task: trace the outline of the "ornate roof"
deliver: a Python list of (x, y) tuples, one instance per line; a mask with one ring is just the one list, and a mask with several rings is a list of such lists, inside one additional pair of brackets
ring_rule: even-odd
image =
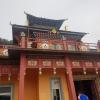
[(38, 26), (43, 27), (50, 28), (55, 27), (56, 29), (60, 29), (61, 26), (65, 20), (65, 19), (58, 20), (50, 19), (43, 18), (34, 16), (26, 13), (27, 18), (29, 26), (35, 26), (40, 27)]

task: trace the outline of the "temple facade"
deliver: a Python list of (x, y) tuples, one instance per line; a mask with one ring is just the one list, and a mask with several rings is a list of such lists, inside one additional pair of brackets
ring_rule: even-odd
[(9, 45), (6, 45), (0, 44), (0, 100), (78, 100), (78, 93), (81, 92), (85, 94), (89, 97), (89, 100), (100, 100), (100, 45), (100, 41), (96, 44), (90, 43), (85, 43), (81, 41), (82, 37), (84, 37), (87, 33), (60, 30), (60, 28), (62, 24), (65, 20), (64, 19), (58, 20), (49, 19), (37, 17), (26, 13), (28, 25), (25, 26), (21, 25), (17, 25), (13, 24), (12, 27), (13, 44)]

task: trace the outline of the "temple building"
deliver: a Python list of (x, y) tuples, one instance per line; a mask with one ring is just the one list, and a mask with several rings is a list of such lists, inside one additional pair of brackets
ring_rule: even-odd
[(65, 20), (66, 19), (56, 20), (43, 18), (34, 16), (26, 13), (28, 25), (25, 26), (21, 25), (12, 24), (12, 28), (13, 44), (9, 45), (5, 45), (1, 44), (0, 47), (0, 100), (78, 100), (77, 97), (78, 97), (78, 93), (81, 92), (85, 94), (89, 97), (89, 100), (100, 100), (100, 42), (99, 40), (97, 44), (89, 43), (85, 43), (80, 40), (88, 33), (70, 31), (66, 30), (60, 30), (61, 25), (62, 25)]

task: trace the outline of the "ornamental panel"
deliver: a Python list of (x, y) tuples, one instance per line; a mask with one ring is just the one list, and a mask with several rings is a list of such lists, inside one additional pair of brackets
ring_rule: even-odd
[(82, 45), (79, 47), (80, 51), (88, 51), (88, 46)]
[(55, 50), (56, 49), (56, 45), (54, 44), (50, 44), (50, 49)]
[(43, 66), (48, 67), (50, 67), (52, 64), (52, 62), (48, 60), (44, 60), (43, 62)]
[(13, 67), (7, 66), (0, 66), (0, 74), (18, 74), (18, 67), (14, 68), (14, 65)]
[(91, 62), (85, 62), (86, 67), (93, 67), (93, 63)]
[(56, 44), (56, 50), (63, 50), (63, 45), (59, 44)]
[(78, 61), (73, 61), (72, 64), (73, 67), (80, 67), (80, 62)]
[(37, 48), (40, 49), (49, 49), (49, 44), (47, 43), (38, 43)]
[(56, 66), (58, 67), (62, 66), (60, 67), (64, 67), (64, 61), (60, 60), (58, 61), (56, 61)]
[(76, 49), (75, 45), (71, 44), (67, 44), (69, 45), (67, 46), (69, 51), (75, 51)]
[(0, 56), (8, 56), (8, 49), (0, 48)]
[(2, 67), (1, 70), (2, 74), (6, 74), (10, 73), (10, 68), (8, 67)]
[(28, 66), (31, 66), (36, 67), (38, 62), (35, 60), (28, 60)]
[(63, 50), (63, 45), (59, 44), (50, 44), (50, 49), (55, 50)]
[(100, 67), (100, 62), (97, 62), (97, 67)]

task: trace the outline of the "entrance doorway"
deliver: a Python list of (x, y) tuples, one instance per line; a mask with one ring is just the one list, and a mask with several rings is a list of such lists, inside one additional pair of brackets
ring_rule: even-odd
[(86, 94), (89, 98), (89, 100), (96, 100), (95, 97), (94, 93), (93, 92), (93, 81), (91, 80), (83, 80), (79, 81), (74, 81), (76, 93), (76, 94), (78, 98), (78, 93), (80, 92)]
[(10, 100), (10, 97), (8, 96), (0, 96), (0, 100)]
[(12, 90), (11, 87), (12, 86), (0, 85), (0, 100), (12, 100), (11, 97), (11, 95), (12, 91), (10, 90)]

